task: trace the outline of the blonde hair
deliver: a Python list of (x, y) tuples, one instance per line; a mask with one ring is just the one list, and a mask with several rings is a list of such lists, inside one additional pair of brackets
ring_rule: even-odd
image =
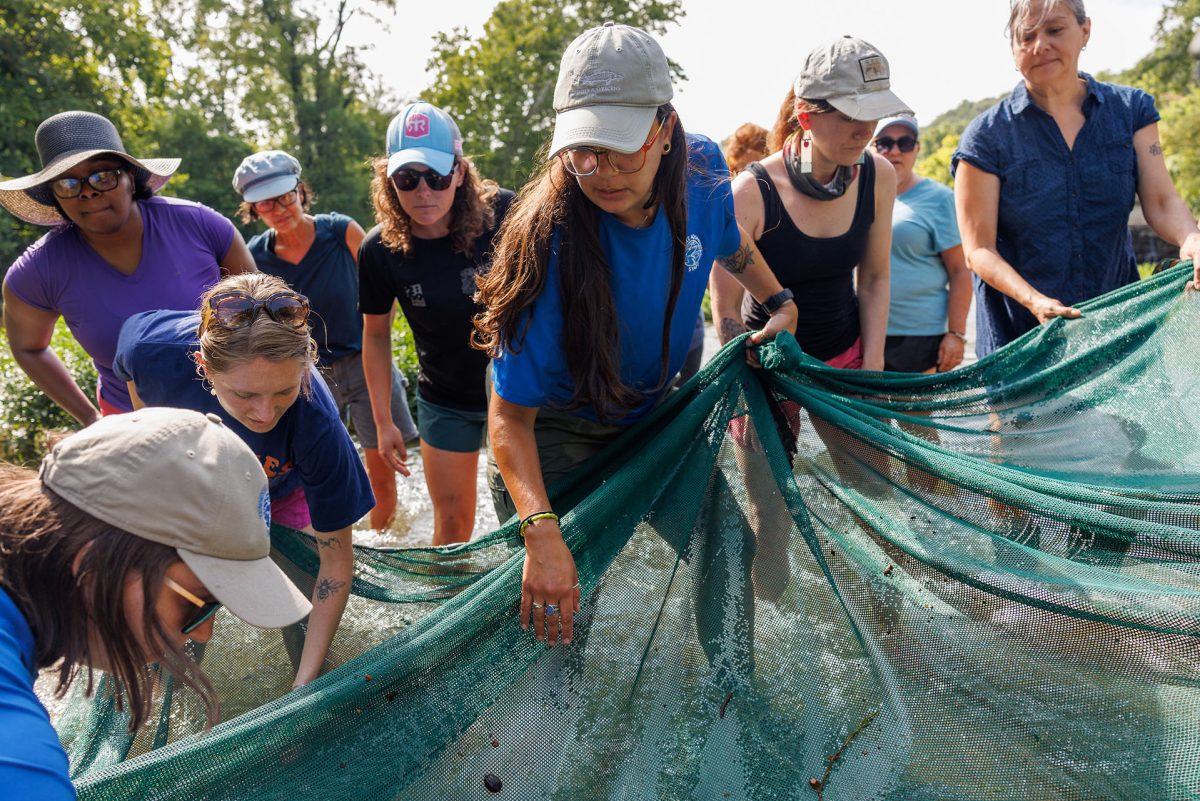
[(256, 272), (229, 276), (210, 288), (201, 298), (201, 319), (198, 331), (200, 353), (207, 372), (224, 373), (259, 357), (271, 362), (300, 361), (304, 366), (301, 390), (305, 398), (311, 394), (311, 368), (317, 363), (318, 347), (307, 324), (299, 329), (280, 323), (266, 314), (259, 313), (250, 325), (240, 328), (227, 328), (211, 312), (210, 303), (214, 295), (239, 290), (255, 300), (265, 300), (276, 293), (293, 291), (278, 277)]
[[(457, 156), (457, 165), (462, 171), (462, 182), (456, 190), (450, 213), (450, 237), (452, 251), (468, 257), (473, 256), (476, 240), (488, 229), (495, 225), (495, 200), (499, 192), (499, 185), (494, 181), (482, 178), (468, 156)], [(370, 187), (376, 222), (381, 225), (381, 240), (388, 249), (408, 258), (412, 251), (410, 219), (400, 203), (387, 171), (388, 157), (381, 156), (372, 161), (373, 176)]]

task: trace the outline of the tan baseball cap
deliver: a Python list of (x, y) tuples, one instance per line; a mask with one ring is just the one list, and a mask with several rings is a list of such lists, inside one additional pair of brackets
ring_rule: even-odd
[(591, 146), (632, 153), (644, 145), (658, 108), (672, 99), (673, 93), (666, 56), (655, 38), (639, 28), (607, 22), (580, 34), (563, 53), (554, 96), (554, 109), (557, 114), (549, 155), (550, 159), (569, 147)]
[(807, 57), (803, 67), (795, 79), (793, 89), (797, 99), (826, 101), (839, 111), (856, 120), (874, 120), (914, 113), (890, 89), (890, 68), (887, 60), (872, 44), (850, 36), (845, 36), (813, 50)]
[(43, 459), (39, 475), (45, 486), (90, 515), (137, 536), (172, 547), (218, 601), (247, 623), (264, 628), (282, 627), (303, 619), (311, 610), (311, 604), (270, 558), (270, 501), (266, 476), (252, 450), (214, 414), (205, 415), (191, 410), (156, 407), (106, 417), (59, 442)]

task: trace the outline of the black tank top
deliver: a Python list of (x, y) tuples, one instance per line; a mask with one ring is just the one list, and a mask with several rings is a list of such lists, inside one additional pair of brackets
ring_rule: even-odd
[[(756, 245), (782, 285), (793, 291), (799, 315), (796, 337), (802, 350), (818, 359), (827, 360), (846, 351), (860, 335), (858, 300), (854, 290), (853, 271), (861, 262), (867, 249), (869, 230), (875, 219), (874, 196), (875, 164), (869, 154), (861, 165), (858, 183), (858, 199), (853, 219), (846, 233), (831, 238), (814, 238), (799, 230), (783, 206), (774, 182), (760, 163), (751, 164), (747, 169), (756, 177), (764, 205), (764, 231)], [(753, 329), (762, 329), (771, 315), (746, 292), (743, 299), (742, 315), (746, 325)]]

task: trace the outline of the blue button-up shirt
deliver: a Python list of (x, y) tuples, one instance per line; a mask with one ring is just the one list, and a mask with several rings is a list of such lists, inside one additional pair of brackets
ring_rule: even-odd
[[(1089, 90), (1082, 106), (1086, 121), (1069, 149), (1054, 119), (1034, 103), (1022, 81), (1007, 98), (972, 121), (962, 135), (952, 160), (952, 174), (961, 159), (1001, 179), (997, 227), (997, 252), (1035, 289), (1070, 306), (1138, 280), (1128, 223), (1137, 185), (1137, 163), (1132, 141), (1135, 132), (1159, 119), (1152, 96), (1138, 89), (1099, 82), (1081, 72)], [(975, 277), (978, 356), (982, 357), (1038, 325), (1035, 317), (1021, 305)]]

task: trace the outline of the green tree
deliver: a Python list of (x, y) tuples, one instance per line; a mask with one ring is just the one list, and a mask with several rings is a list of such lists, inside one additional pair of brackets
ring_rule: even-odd
[(1154, 35), (1155, 48), (1128, 71), (1112, 76), (1115, 82), (1136, 86), (1156, 95), (1161, 107), (1176, 98), (1190, 92), (1195, 84), (1193, 69), (1194, 62), (1188, 53), (1188, 46), (1194, 34), (1197, 19), (1200, 15), (1200, 0), (1169, 0), (1163, 7)]
[[(435, 77), (422, 98), (448, 110), (462, 129), (465, 147), (484, 175), (514, 189), (522, 186), (534, 170), (538, 151), (548, 139), (553, 125), (552, 99), (560, 60), (565, 47), (582, 31), (609, 20), (632, 25), (660, 34), (685, 15), (680, 0), (501, 0), (484, 26), (483, 34), (475, 40), (462, 28), (438, 34), (429, 67)], [(686, 79), (680, 68), (672, 62), (672, 75), (677, 82)]]

